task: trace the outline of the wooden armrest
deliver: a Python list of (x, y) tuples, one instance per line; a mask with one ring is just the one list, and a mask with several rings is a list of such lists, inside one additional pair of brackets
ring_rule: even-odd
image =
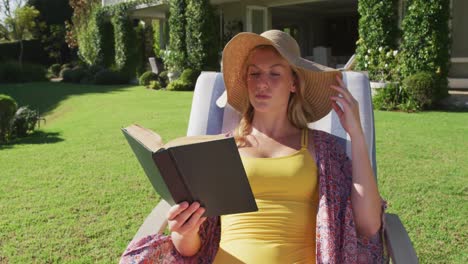
[(385, 213), (385, 235), (387, 248), (389, 252), (392, 263), (396, 264), (405, 263), (413, 264), (414, 263), (419, 263), (417, 256), (410, 239), (402, 223), (399, 218), (396, 214)]
[(163, 233), (167, 225), (167, 220), (166, 216), (171, 206), (164, 200), (161, 200), (159, 203), (152, 211), (141, 226), (134, 237), (132, 241), (135, 241), (152, 234), (159, 233), (157, 234)]

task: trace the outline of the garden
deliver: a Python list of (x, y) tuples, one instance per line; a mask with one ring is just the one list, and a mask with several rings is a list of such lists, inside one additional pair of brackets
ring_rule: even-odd
[[(145, 22), (128, 17), (128, 11), (137, 5), (151, 1), (137, 1), (102, 7), (98, 0), (46, 0), (28, 0), (26, 5), (7, 9), (3, 6), (0, 11), (10, 10), (0, 27), (0, 216), (0, 263), (115, 263), (159, 199), (119, 129), (135, 122), (158, 132), (165, 141), (185, 135), (187, 128), (195, 82), (201, 70), (219, 70), (220, 51), (225, 43), (218, 43), (217, 25), (208, 1), (174, 0), (169, 3), (170, 19), (164, 24), (160, 21)], [(405, 226), (421, 263), (468, 263), (467, 199), (468, 173), (468, 112), (440, 109), (437, 101), (447, 96), (447, 75), (449, 67), (448, 41), (442, 33), (447, 29), (448, 6), (439, 1), (413, 0), (399, 29), (394, 19), (392, 1), (359, 1), (360, 23), (356, 70), (368, 71), (370, 80), (385, 83), (374, 96), (379, 193), (388, 201), (388, 212), (398, 214)], [(154, 71), (147, 62), (152, 56), (159, 70)], [(433, 20), (434, 15), (446, 19)], [(167, 39), (160, 43), (161, 34)]]

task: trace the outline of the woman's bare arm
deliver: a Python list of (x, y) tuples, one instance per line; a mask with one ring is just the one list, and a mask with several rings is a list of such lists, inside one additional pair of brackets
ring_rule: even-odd
[(179, 253), (184, 256), (193, 256), (201, 249), (201, 240), (198, 232), (201, 225), (206, 219), (206, 217), (201, 217), (205, 211), (205, 209), (200, 207), (198, 202), (191, 203), (190, 207), (188, 202), (183, 202), (173, 206), (169, 211), (167, 216), (169, 228), (171, 231), (172, 242)]
[(381, 201), (374, 175), (367, 150), (367, 146), (361, 124), (359, 114), (359, 106), (357, 101), (345, 87), (345, 85), (339, 76), (336, 77), (340, 86), (332, 85), (331, 88), (337, 91), (340, 96), (335, 96), (331, 98), (333, 108), (337, 114), (343, 127), (350, 136), (351, 140), (352, 164), (352, 181), (351, 200), (353, 208), (353, 214), (358, 234), (365, 236), (372, 236), (381, 228), (381, 213), (382, 215)]

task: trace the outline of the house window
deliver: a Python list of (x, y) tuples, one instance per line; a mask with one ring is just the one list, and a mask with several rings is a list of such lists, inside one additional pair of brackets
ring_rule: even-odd
[(256, 6), (247, 6), (247, 14), (246, 23), (247, 21), (246, 30), (249, 32), (251, 32), (259, 34), (267, 30), (267, 9), (266, 7)]

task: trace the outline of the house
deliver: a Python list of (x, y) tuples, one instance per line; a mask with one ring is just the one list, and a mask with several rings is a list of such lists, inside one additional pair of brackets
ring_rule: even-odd
[[(228, 39), (237, 33), (243, 31), (259, 33), (272, 28), (283, 30), (289, 33), (298, 41), (303, 56), (322, 64), (337, 68), (345, 64), (354, 53), (358, 36), (358, 0), (223, 0), (211, 0), (210, 3), (215, 6), (219, 22), (221, 43), (225, 43)], [(452, 18), (450, 22), (453, 40), (451, 58), (452, 65), (449, 75), (450, 87), (455, 88), (468, 88), (468, 33), (468, 17), (464, 13), (468, 8), (468, 0), (450, 0), (452, 12)], [(167, 0), (160, 0), (150, 4), (143, 4), (136, 7), (130, 14), (131, 16), (148, 22), (155, 18), (164, 23), (159, 23), (161, 28), (167, 20), (169, 9)], [(126, 0), (102, 0), (102, 5), (109, 5), (125, 1)], [(403, 0), (399, 0), (399, 13), (401, 23)], [(161, 47), (165, 46), (167, 40), (161, 36), (160, 41)]]

